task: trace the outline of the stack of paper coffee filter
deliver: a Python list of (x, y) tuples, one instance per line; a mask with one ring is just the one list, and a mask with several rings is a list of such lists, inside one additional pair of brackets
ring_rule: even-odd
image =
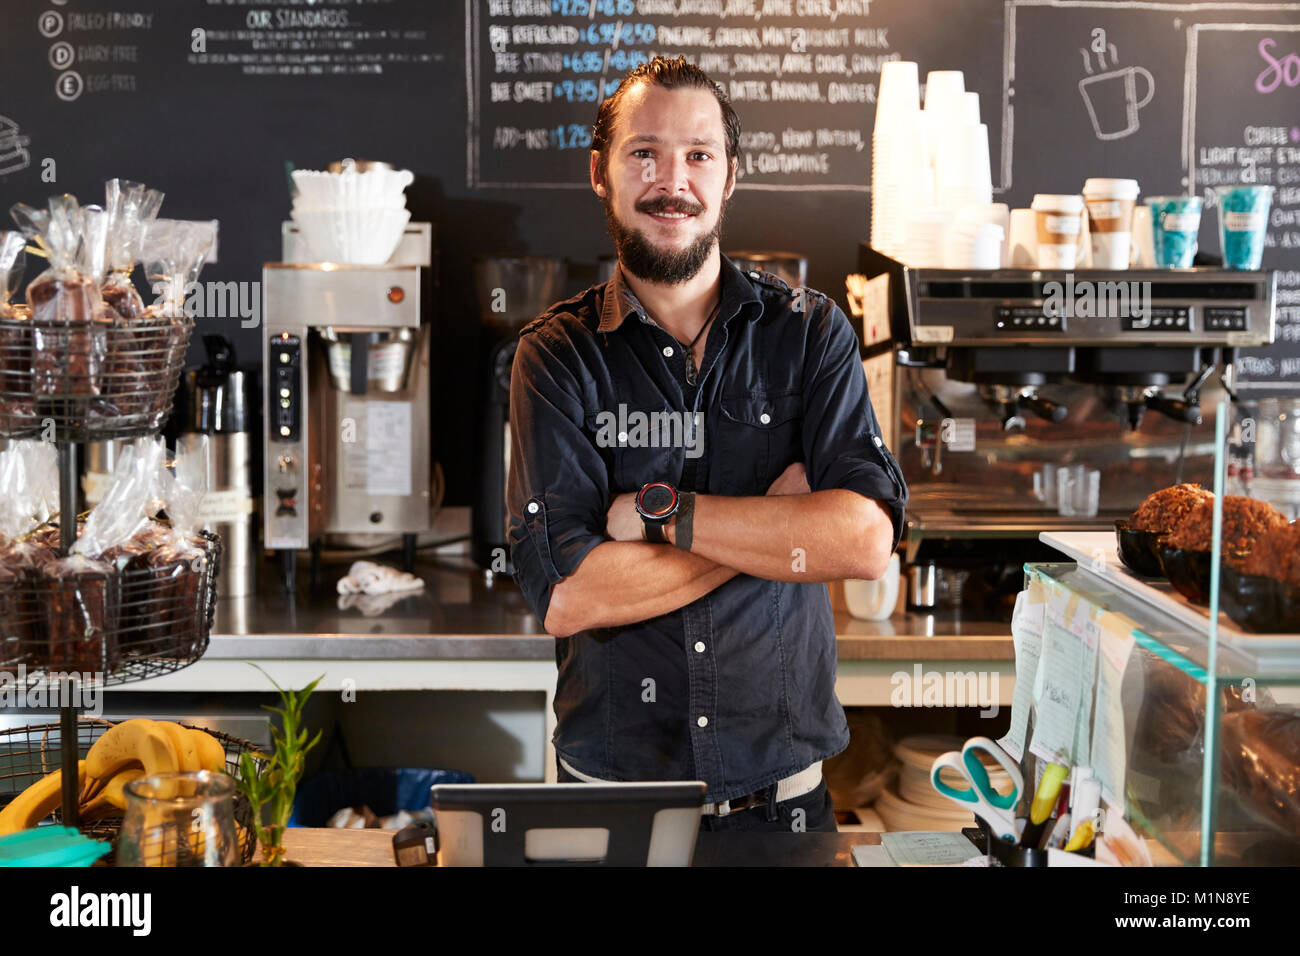
[(924, 109), (920, 101), (917, 64), (898, 60), (883, 66), (873, 137), (871, 242), (874, 248), (913, 267), (956, 268), (998, 268), (1003, 264), (1008, 207), (992, 202), (991, 169), (987, 126), (980, 121), (979, 94), (965, 90), (963, 73), (943, 69), (926, 74)]
[(394, 170), (383, 164), (371, 164), (362, 171), (355, 162), (346, 159), (338, 172), (314, 170), (294, 170), (292, 177), (296, 190), (291, 214), (314, 256), (321, 261), (351, 264), (378, 265), (388, 261), (397, 247), (410, 218), (404, 191), (415, 178), (409, 170)]
[[(930, 780), (930, 771), (935, 759), (947, 752), (961, 750), (964, 738), (944, 735), (921, 735), (904, 738), (896, 745), (895, 754), (901, 764), (896, 785), (884, 791), (873, 806), (890, 831), (957, 831), (977, 824), (973, 813), (962, 810), (957, 804), (935, 791)], [(1009, 774), (991, 759), (985, 761), (991, 784), (1001, 793), (1009, 793), (1012, 783)], [(969, 785), (955, 771), (947, 770), (940, 779), (958, 789), (964, 789)]]

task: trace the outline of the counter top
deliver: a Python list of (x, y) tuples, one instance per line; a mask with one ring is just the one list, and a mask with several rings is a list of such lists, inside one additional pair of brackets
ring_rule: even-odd
[[(309, 593), (302, 583), (291, 602), (279, 588), (273, 564), (263, 566), (261, 593), (250, 597), (220, 599), (206, 659), (554, 660), (554, 639), (541, 628), (514, 582), (504, 575), (487, 576), (466, 558), (451, 556), (418, 563), (415, 572), (427, 582), (424, 590), (403, 595), (340, 597), (334, 587), (343, 570), (339, 565), (324, 570), (321, 590)], [(859, 620), (840, 610), (835, 618), (840, 660), (1014, 660), (1009, 628), (1006, 622), (968, 621), (948, 615), (897, 614), (883, 622)]]
[[(880, 844), (880, 834), (861, 832), (818, 833), (704, 833), (699, 834), (693, 865), (697, 867), (749, 866), (852, 866), (851, 852), (852, 846)], [(395, 831), (374, 829), (362, 830), (320, 828), (289, 828), (283, 836), (288, 859), (308, 867), (355, 866), (395, 867), (391, 841)]]

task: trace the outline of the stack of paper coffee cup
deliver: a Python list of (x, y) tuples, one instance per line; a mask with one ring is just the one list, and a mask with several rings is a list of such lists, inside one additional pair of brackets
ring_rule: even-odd
[(1083, 196), (1086, 206), (1091, 242), (1093, 268), (1103, 269), (1127, 269), (1131, 258), (1133, 212), (1139, 192), (1138, 182), (1130, 179), (1091, 178), (1084, 181)]
[(1036, 215), (1037, 239), (1036, 259), (1038, 267), (1049, 269), (1073, 269), (1077, 265), (1084, 207), (1083, 197), (1076, 194), (1036, 194), (1030, 206)]

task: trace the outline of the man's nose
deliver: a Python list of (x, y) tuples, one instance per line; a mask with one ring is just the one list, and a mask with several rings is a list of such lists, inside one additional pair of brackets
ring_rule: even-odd
[(658, 191), (673, 195), (689, 191), (688, 172), (689, 167), (684, 157), (673, 154), (657, 158), (653, 161), (655, 165), (654, 171), (655, 185)]

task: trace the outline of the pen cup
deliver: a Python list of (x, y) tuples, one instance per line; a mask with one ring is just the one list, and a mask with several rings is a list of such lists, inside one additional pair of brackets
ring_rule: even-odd
[(1007, 843), (996, 838), (982, 819), (977, 818), (981, 830), (983, 834), (988, 854), (997, 865), (1008, 867), (1046, 867), (1048, 863), (1048, 851), (1035, 848), (1023, 847), (1017, 844)]

